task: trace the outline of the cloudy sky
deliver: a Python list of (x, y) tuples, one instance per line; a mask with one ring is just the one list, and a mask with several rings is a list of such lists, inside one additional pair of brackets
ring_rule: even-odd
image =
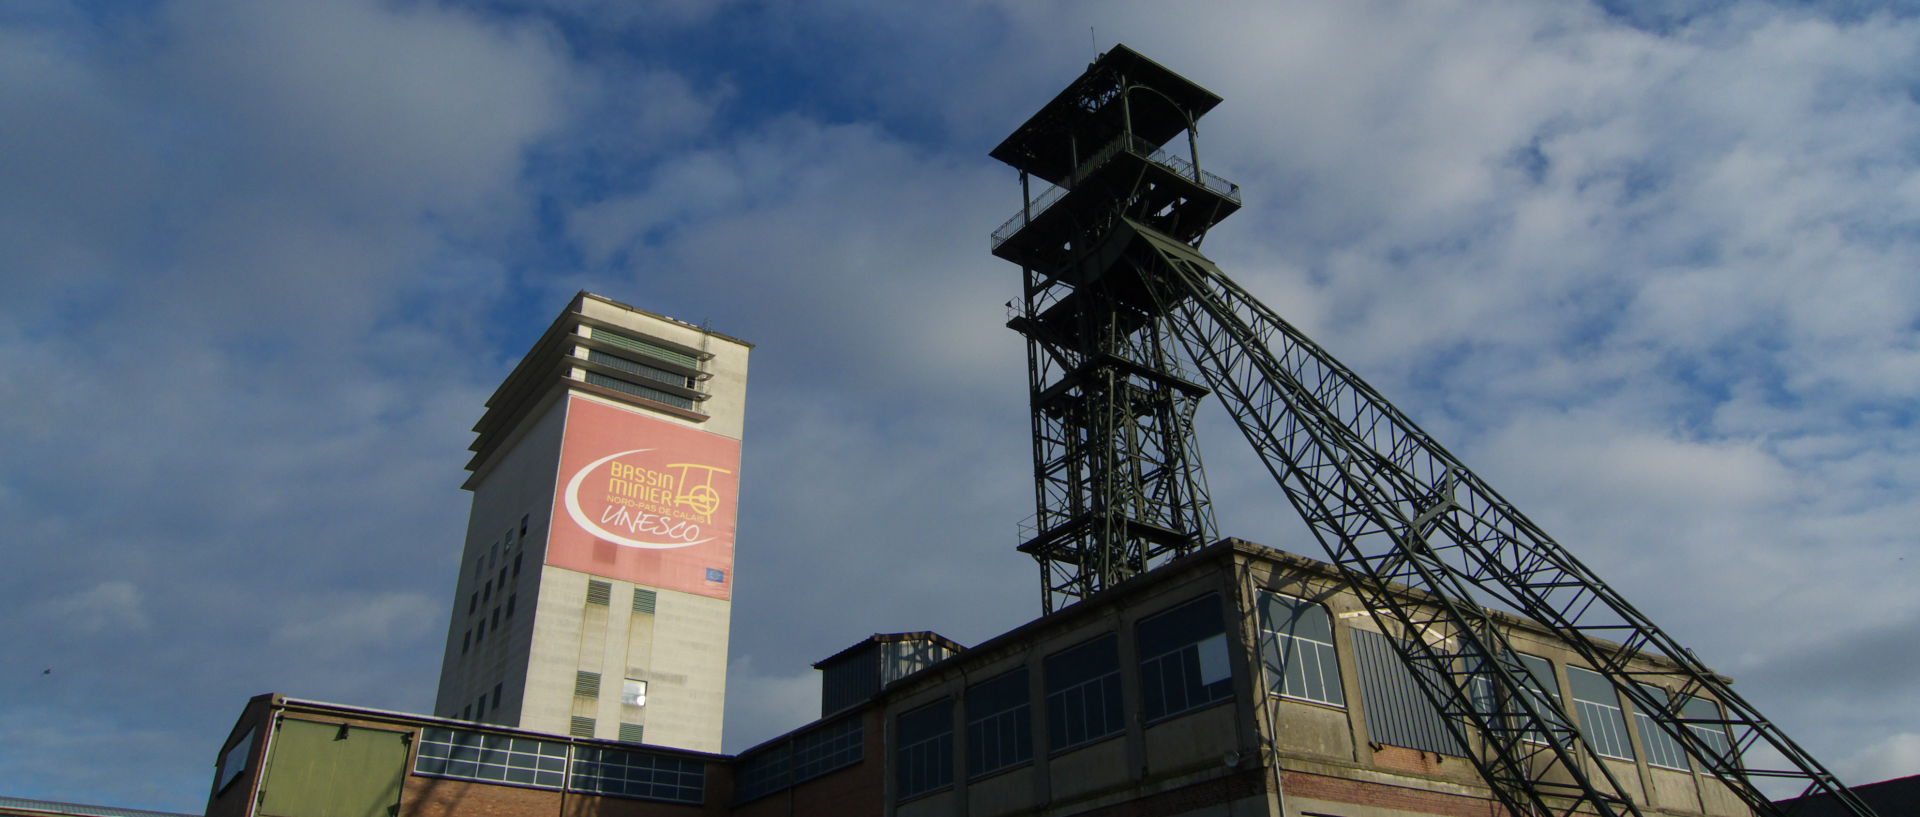
[[(269, 692), (412, 711), (430, 709), (467, 505), (461, 466), (484, 398), (576, 290), (588, 289), (754, 341), (726, 744), (736, 750), (803, 722), (817, 704), (812, 662), (871, 632), (928, 629), (974, 644), (1038, 612), (1038, 570), (1014, 549), (1017, 522), (1032, 513), (1022, 344), (1002, 324), (1018, 271), (988, 255), (987, 234), (1018, 207), (1016, 175), (984, 154), (1104, 48), (1123, 41), (1226, 97), (1201, 126), (1203, 163), (1243, 187), (1248, 206), (1208, 237), (1214, 260), (1390, 397), (1851, 783), (1920, 772), (1920, 608), (1912, 543), (1920, 524), (1920, 20), (1906, 3), (1704, 0), (1342, 0), (1219, 4), (1174, 12), (1165, 3), (608, 0), (173, 0), (106, 2), (0, 1), (0, 516), (8, 521), (0, 592), (0, 794), (193, 812), (203, 808), (216, 750), (247, 696)], [(1215, 407), (1202, 440), (1225, 534), (1318, 553)]]

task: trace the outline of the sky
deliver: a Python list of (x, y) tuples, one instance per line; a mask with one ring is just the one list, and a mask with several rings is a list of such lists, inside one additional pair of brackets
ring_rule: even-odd
[[(736, 751), (803, 723), (818, 709), (814, 662), (871, 633), (929, 629), (972, 645), (1039, 613), (1039, 569), (1013, 546), (1032, 505), (1023, 343), (1004, 324), (1019, 270), (990, 256), (987, 235), (1019, 207), (1017, 174), (985, 154), (1104, 49), (1121, 41), (1225, 97), (1199, 125), (1202, 166), (1241, 185), (1247, 206), (1208, 235), (1205, 250), (1230, 276), (1330, 349), (1851, 784), (1920, 773), (1920, 602), (1913, 549), (1920, 512), (1920, 12), (1903, 3), (1718, 0), (1338, 0), (1169, 6), (1159, 2), (456, 0), (0, 0), (0, 518), (8, 520), (0, 593), (0, 795), (199, 813), (220, 744), (248, 697), (265, 692), (415, 712), (430, 711), (468, 506), (462, 467), (485, 398), (577, 290), (586, 289), (752, 341), (725, 745)], [(1217, 406), (1206, 407), (1200, 440), (1223, 533), (1310, 555), (1319, 552)]]

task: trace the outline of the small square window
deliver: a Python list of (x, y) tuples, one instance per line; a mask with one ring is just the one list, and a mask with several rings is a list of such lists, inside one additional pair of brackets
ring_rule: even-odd
[(622, 705), (637, 706), (644, 706), (646, 702), (647, 681), (628, 678), (624, 679), (622, 695)]

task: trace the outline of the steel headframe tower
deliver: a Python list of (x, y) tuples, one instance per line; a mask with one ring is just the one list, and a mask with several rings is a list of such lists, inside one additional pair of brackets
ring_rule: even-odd
[[(1238, 187), (1198, 169), (1194, 122), (1221, 99), (1122, 45), (1100, 56), (1085, 73), (998, 146), (991, 155), (1021, 171), (1023, 208), (993, 234), (993, 253), (1023, 267), (1023, 296), (1007, 324), (1027, 339), (1037, 511), (1018, 548), (1040, 562), (1046, 611), (1058, 609), (1211, 541), (1215, 528), (1202, 466), (1192, 436), (1194, 410), (1207, 392), (1178, 367), (1167, 315), (1118, 252), (1130, 218), (1197, 246), (1207, 229), (1240, 207)], [(1168, 154), (1162, 146), (1184, 134), (1185, 158)]]
[[(1121, 45), (1107, 53), (991, 154), (1021, 171), (1025, 204), (993, 237), (995, 255), (1023, 266), (1026, 284), (1022, 311), (1009, 323), (1028, 337), (1040, 524), (1023, 548), (1044, 564), (1048, 606), (1097, 591), (1211, 535), (1211, 516), (1190, 435), (1193, 404), (1211, 388), (1348, 583), (1362, 596), (1381, 631), (1415, 636), (1391, 640), (1420, 689), (1508, 813), (1527, 817), (1642, 814), (1642, 809), (1514, 652), (1488, 604), (1514, 609), (1553, 630), (1629, 703), (1759, 814), (1783, 814), (1753, 782), (1772, 777), (1830, 794), (1850, 815), (1869, 817), (1874, 812), (1686, 648), (1674, 640), (1344, 365), (1232, 281), (1197, 249), (1206, 230), (1239, 207), (1238, 188), (1197, 168), (1192, 122), (1220, 98)], [(1183, 130), (1189, 135), (1187, 161), (1158, 150)], [(1753, 767), (1748, 750), (1763, 745), (1785, 763)], [(1183, 377), (1176, 359), (1190, 363), (1207, 387)], [(1030, 189), (1034, 176), (1054, 185), (1038, 197)]]

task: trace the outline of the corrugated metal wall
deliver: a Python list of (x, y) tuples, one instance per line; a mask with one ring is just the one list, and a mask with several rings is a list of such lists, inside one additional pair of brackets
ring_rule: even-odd
[(1371, 739), (1379, 743), (1455, 755), (1465, 755), (1464, 751), (1447, 731), (1442, 717), (1427, 700), (1418, 687), (1411, 668), (1403, 662), (1385, 635), (1356, 629), (1351, 631), (1353, 639), (1367, 726)]

